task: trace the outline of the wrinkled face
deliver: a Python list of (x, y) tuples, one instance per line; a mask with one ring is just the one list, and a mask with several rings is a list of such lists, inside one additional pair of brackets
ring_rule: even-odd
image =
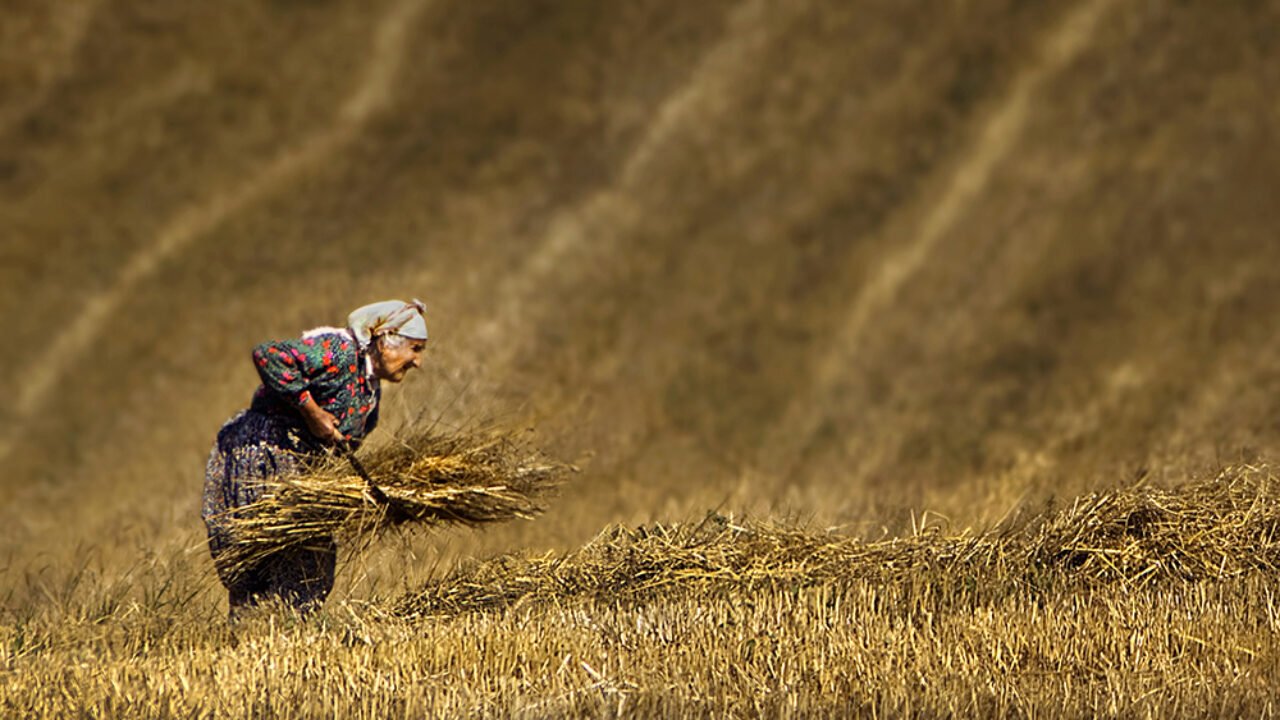
[(398, 383), (402, 381), (409, 370), (421, 367), (421, 354), (425, 347), (425, 341), (421, 340), (386, 336), (378, 338), (370, 355), (375, 376), (380, 379)]

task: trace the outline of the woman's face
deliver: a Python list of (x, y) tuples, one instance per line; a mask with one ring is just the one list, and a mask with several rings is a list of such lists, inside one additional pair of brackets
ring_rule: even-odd
[(402, 381), (409, 370), (421, 367), (421, 354), (425, 346), (425, 341), (414, 339), (405, 339), (398, 343), (394, 341), (388, 342), (386, 337), (378, 337), (371, 357), (374, 374), (380, 379), (398, 383)]

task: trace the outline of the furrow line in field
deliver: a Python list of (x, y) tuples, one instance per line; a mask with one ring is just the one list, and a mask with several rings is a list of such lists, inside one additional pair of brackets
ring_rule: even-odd
[(1003, 99), (994, 106), (977, 135), (950, 175), (904, 247), (891, 252), (859, 293), (826, 352), (813, 370), (811, 383), (786, 409), (762, 449), (770, 461), (760, 465), (780, 475), (790, 472), (824, 420), (823, 400), (837, 387), (873, 318), (888, 308), (901, 289), (924, 267), (936, 247), (963, 215), (965, 209), (986, 190), (994, 170), (1007, 159), (1024, 132), (1032, 100), (1046, 81), (1064, 69), (1087, 45), (1094, 28), (1115, 0), (1087, 0), (1072, 11), (1042, 43), (1036, 58), (1016, 75)]
[(53, 21), (54, 33), (57, 37), (50, 52), (44, 56), (38, 83), (34, 91), (8, 108), (0, 108), (0, 135), (7, 133), (28, 118), (42, 106), (58, 83), (74, 69), (74, 61), (87, 35), (87, 31), (95, 11), (100, 4), (100, 0), (77, 0), (59, 4), (60, 13)]
[(510, 277), (500, 288), (489, 321), (479, 326), (468, 345), (491, 371), (509, 367), (525, 346), (510, 340), (511, 329), (518, 326), (531, 298), (557, 275), (587, 272), (585, 266), (573, 270), (576, 254), (589, 246), (597, 248), (629, 233), (642, 219), (645, 182), (653, 182), (652, 166), (670, 147), (673, 139), (696, 124), (705, 124), (721, 113), (754, 52), (769, 36), (760, 16), (768, 4), (759, 0), (745, 0), (733, 9), (721, 39), (703, 55), (687, 80), (663, 101), (643, 135), (627, 157), (613, 183), (554, 217), (544, 238), (528, 256), (521, 270)]
[(78, 315), (50, 342), (35, 362), (25, 384), (18, 389), (11, 429), (0, 441), (0, 463), (12, 452), (19, 429), (43, 403), (74, 361), (90, 346), (112, 314), (117, 311), (135, 289), (177, 253), (240, 212), (283, 188), (306, 168), (323, 162), (355, 139), (365, 124), (391, 100), (393, 83), (402, 62), (410, 29), (430, 0), (400, 0), (381, 19), (375, 32), (373, 49), (362, 78), (353, 93), (341, 103), (331, 124), (273, 158), (261, 171), (232, 188), (228, 188), (178, 212), (150, 244), (136, 253), (125, 263), (114, 283), (102, 292), (85, 300)]

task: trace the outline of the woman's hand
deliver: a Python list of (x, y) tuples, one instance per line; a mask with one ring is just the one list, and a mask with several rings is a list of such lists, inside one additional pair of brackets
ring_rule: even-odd
[(311, 433), (320, 440), (335, 444), (342, 444), (346, 440), (339, 428), (339, 421), (335, 416), (319, 407), (312, 398), (308, 397), (304, 404), (298, 407)]

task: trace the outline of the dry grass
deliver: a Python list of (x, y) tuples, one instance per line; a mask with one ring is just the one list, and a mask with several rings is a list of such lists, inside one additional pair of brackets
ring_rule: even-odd
[[(521, 518), (530, 519), (544, 510), (543, 500), (556, 489), (571, 467), (548, 458), (521, 441), (518, 435), (510, 431), (485, 430), (447, 434), (428, 432), (409, 435), (362, 463), (377, 489), (373, 490), (342, 455), (333, 455), (304, 474), (283, 476), (271, 481), (260, 500), (231, 512), (230, 525), (235, 540), (222, 561), (233, 574), (249, 570), (268, 556), (284, 549), (334, 537), (360, 546), (391, 526), (481, 525)], [(374, 496), (380, 491), (385, 501)]]
[(1098, 492), (1076, 499), (1068, 508), (1035, 519), (1027, 530), (1026, 554), (1029, 561), (1039, 566), (1063, 567), (1094, 582), (1119, 581), (1129, 584), (1143, 584), (1165, 579), (1202, 580), (1231, 578), (1254, 572), (1273, 573), (1280, 569), (1280, 509), (1275, 478), (1267, 467), (1229, 468), (1211, 480), (1183, 485), (1173, 491), (1143, 486), (1108, 492)]
[(45, 611), (11, 614), (0, 628), (0, 707), (7, 716), (294, 717), (479, 716), (483, 717), (716, 716), (1005, 716), (1132, 717), (1271, 716), (1280, 657), (1280, 600), (1271, 588), (1276, 567), (1274, 540), (1280, 509), (1277, 480), (1266, 467), (1242, 467), (1178, 488), (1132, 487), (1084, 497), (1063, 508), (1025, 514), (988, 533), (950, 533), (933, 524), (907, 536), (874, 541), (712, 514), (700, 522), (629, 529), (613, 526), (580, 550), (562, 555), (508, 555), (464, 567), (398, 599), (335, 603), (314, 619), (266, 613), (231, 629), (191, 599), (193, 569), (176, 562), (139, 575), (145, 591), (135, 600), (102, 604), (116, 592), (95, 588), (80, 603), (51, 598)]
[(1091, 590), (1118, 583), (1130, 588), (1174, 580), (1221, 580), (1280, 569), (1280, 489), (1267, 468), (1228, 468), (1214, 478), (1168, 490), (1138, 486), (1083, 496), (1061, 511), (1051, 509), (985, 533), (949, 535), (932, 526), (910, 536), (873, 542), (711, 514), (699, 523), (635, 528), (611, 527), (582, 549), (562, 556), (508, 555), (466, 568), (398, 602), (397, 612), (409, 618), (584, 596), (611, 598), (668, 591), (694, 595), (718, 586), (752, 589), (777, 584), (808, 586), (835, 581), (912, 582), (925, 575), (1000, 594), (1067, 579)]

